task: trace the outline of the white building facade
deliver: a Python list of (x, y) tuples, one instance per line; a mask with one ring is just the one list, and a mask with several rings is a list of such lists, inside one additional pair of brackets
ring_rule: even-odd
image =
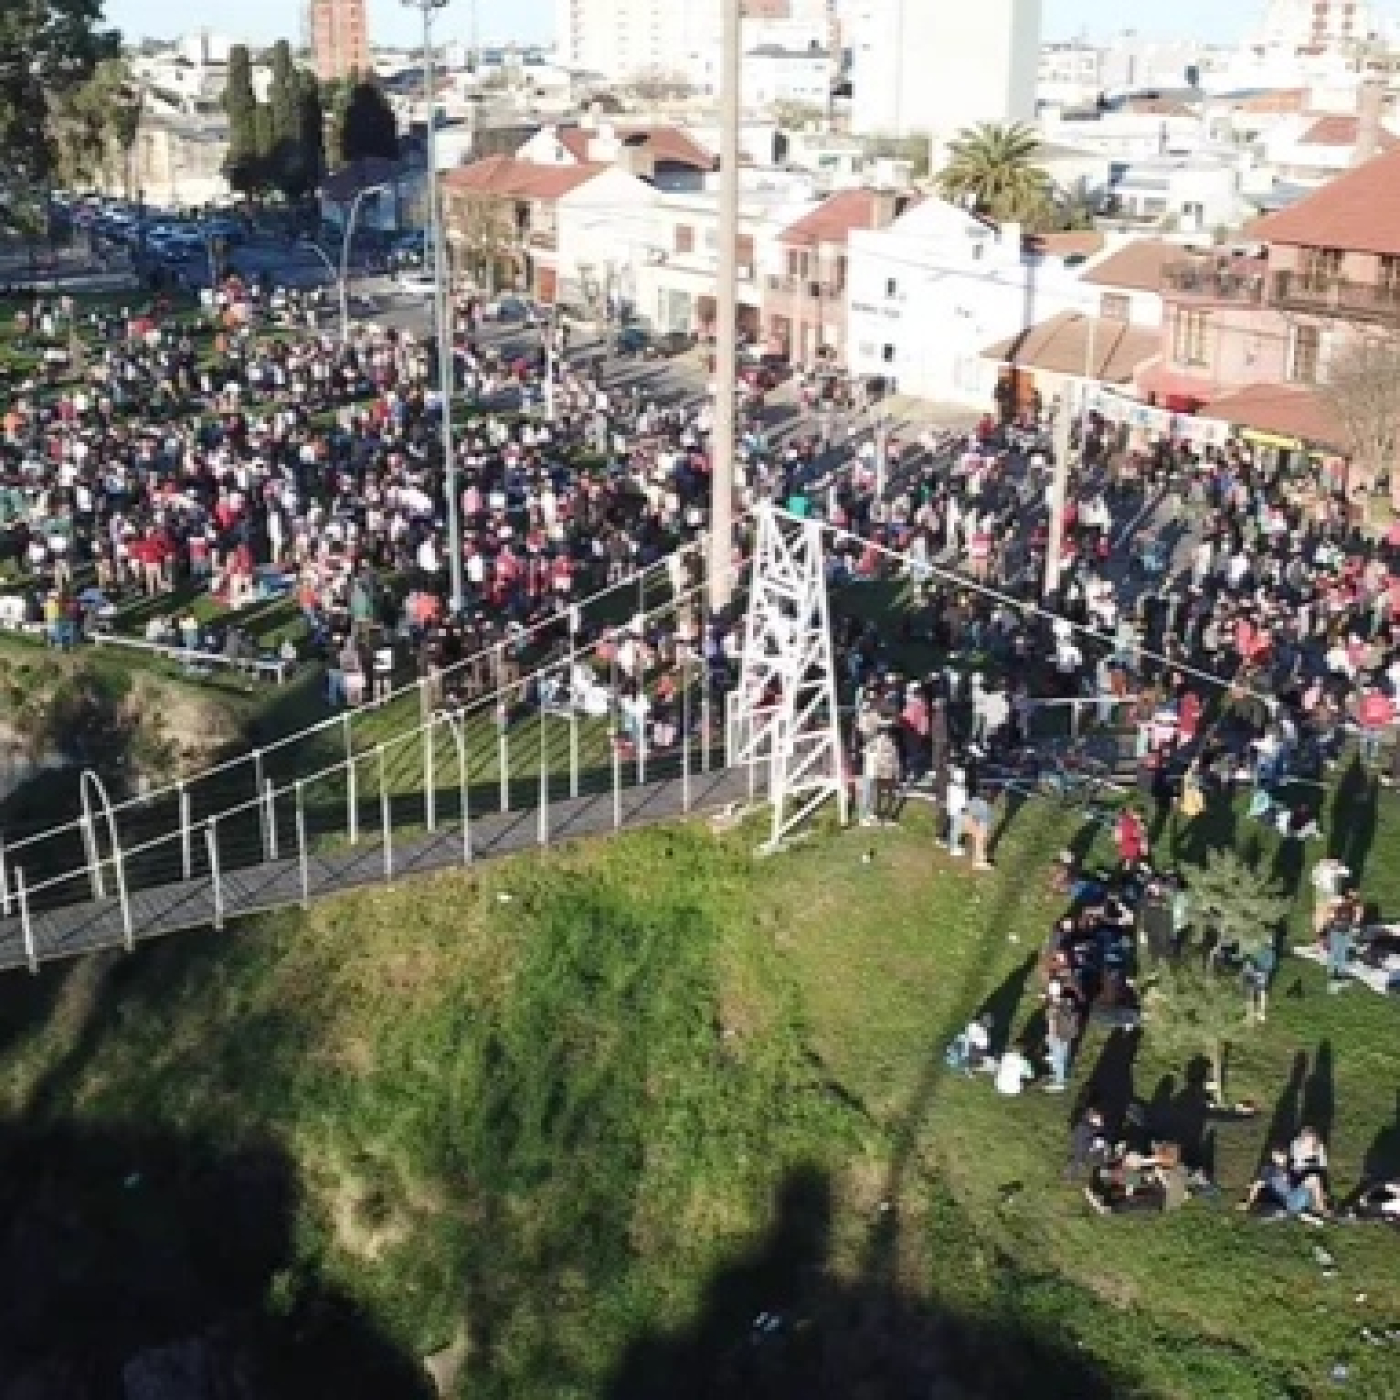
[(926, 199), (882, 231), (853, 230), (848, 240), (847, 364), (852, 375), (890, 378), (897, 392), (941, 404), (986, 408), (993, 402), (999, 368), (981, 354), (989, 344), (1068, 311), (1095, 313), (1100, 293), (1080, 282), (1081, 268), (1066, 266), (1064, 259), (1026, 254), (1019, 225), (993, 226), (944, 201)]
[(851, 26), (852, 64), (851, 129), (858, 134), (898, 136), (929, 135), (943, 143), (964, 128), (982, 122), (1028, 122), (1034, 119), (1041, 30), (1041, 0), (981, 0), (957, 5), (938, 0), (865, 0)]

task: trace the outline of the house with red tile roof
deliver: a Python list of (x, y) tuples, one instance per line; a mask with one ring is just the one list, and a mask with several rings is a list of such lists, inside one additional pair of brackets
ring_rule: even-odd
[(777, 257), (781, 271), (767, 275), (763, 291), (762, 324), (769, 347), (800, 364), (814, 364), (822, 357), (844, 366), (847, 348), (848, 237), (855, 230), (883, 230), (919, 199), (915, 193), (862, 188), (837, 191), (778, 235)]
[(1265, 443), (1298, 450), (1301, 445), (1345, 451), (1348, 440), (1324, 392), (1331, 370), (1360, 338), (1400, 331), (1400, 148), (1392, 148), (1337, 177), (1289, 208), (1255, 221), (1245, 233), (1263, 252), (1227, 248), (1184, 255), (1163, 267), (1164, 328), (1160, 359), (1138, 381), (1143, 396), (1167, 408), (1224, 416)]
[(1317, 185), (1369, 158), (1395, 148), (1400, 141), (1396, 134), (1400, 127), (1383, 94), (1371, 84), (1360, 85), (1355, 110), (1342, 112), (1305, 110), (1276, 122), (1262, 137), (1263, 166), (1274, 180), (1288, 184)]
[(566, 284), (579, 282), (583, 276), (566, 250), (561, 254), (561, 213), (568, 208), (594, 212), (597, 223), (615, 220), (629, 210), (646, 210), (656, 196), (652, 186), (627, 171), (606, 163), (543, 164), (496, 154), (448, 172), (442, 180), (446, 239), (454, 268), (490, 290), (519, 289), (548, 304), (558, 301)]
[(586, 124), (545, 126), (523, 143), (516, 153), (519, 158), (541, 164), (568, 166), (591, 163), (616, 164), (664, 190), (677, 191), (702, 188), (705, 177), (716, 169), (715, 154), (683, 128), (671, 125), (636, 125), (589, 118)]

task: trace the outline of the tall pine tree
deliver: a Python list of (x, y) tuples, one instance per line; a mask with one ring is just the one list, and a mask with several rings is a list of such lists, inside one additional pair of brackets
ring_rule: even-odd
[(282, 38), (273, 47), (270, 58), (271, 79), (269, 90), (269, 148), (266, 153), (269, 181), (290, 198), (296, 198), (305, 188), (300, 119), (298, 75), (288, 41)]
[(230, 48), (226, 83), (222, 104), (228, 119), (228, 151), (225, 161), (225, 173), (232, 187), (244, 194), (255, 192), (262, 183), (261, 156), (259, 145), (258, 104), (252, 81), (252, 65), (249, 51), (246, 45), (235, 45)]
[(300, 69), (297, 75), (298, 144), (300, 159), (300, 190), (287, 189), (288, 197), (303, 195), (315, 189), (325, 172), (326, 164), (325, 137), (325, 118), (320, 85), (314, 73), (307, 69)]

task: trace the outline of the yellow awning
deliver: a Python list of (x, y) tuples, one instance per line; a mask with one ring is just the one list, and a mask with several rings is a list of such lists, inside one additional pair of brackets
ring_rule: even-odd
[(1297, 451), (1303, 448), (1303, 442), (1296, 438), (1245, 428), (1241, 434), (1242, 438), (1251, 444), (1285, 450)]

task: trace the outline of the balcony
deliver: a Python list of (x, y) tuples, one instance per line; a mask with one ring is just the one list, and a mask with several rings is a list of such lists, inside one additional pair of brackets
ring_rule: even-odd
[(767, 278), (767, 289), (772, 292), (783, 293), (811, 300), (841, 301), (845, 298), (846, 289), (843, 285), (807, 278), (770, 274)]
[(1290, 272), (1279, 272), (1273, 276), (1272, 301), (1279, 308), (1345, 319), (1388, 321), (1400, 321), (1400, 287), (1355, 282), (1340, 278), (1316, 277)]
[(1267, 285), (1262, 263), (1252, 263), (1239, 267), (1226, 263), (1181, 262), (1166, 265), (1162, 272), (1162, 291), (1177, 298), (1250, 305), (1263, 305)]

